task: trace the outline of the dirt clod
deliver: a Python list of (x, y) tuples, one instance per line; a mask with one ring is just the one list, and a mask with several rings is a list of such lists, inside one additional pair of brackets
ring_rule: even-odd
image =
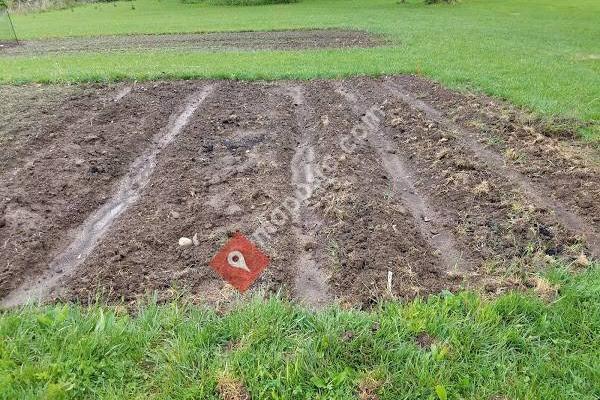
[(416, 336), (415, 341), (421, 348), (425, 349), (429, 349), (433, 345), (435, 341), (434, 337), (425, 332), (421, 332)]
[(317, 246), (317, 244), (316, 243), (311, 241), (312, 242), (309, 242), (305, 243), (304, 248), (305, 251), (310, 251), (316, 248)]

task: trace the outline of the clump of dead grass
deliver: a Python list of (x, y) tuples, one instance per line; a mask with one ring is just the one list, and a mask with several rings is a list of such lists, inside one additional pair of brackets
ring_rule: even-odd
[(483, 196), (489, 193), (490, 191), (490, 186), (487, 180), (484, 180), (473, 188), (472, 191), (477, 197)]
[(520, 157), (516, 150), (513, 148), (508, 148), (505, 152), (505, 156), (508, 160), (513, 161), (513, 162), (518, 160)]
[(548, 280), (542, 277), (537, 276), (533, 278), (534, 285), (535, 284), (534, 288), (534, 292), (541, 298), (547, 301), (551, 301), (557, 296), (558, 292), (558, 288), (556, 285), (552, 285)]
[(379, 400), (379, 395), (377, 394), (383, 383), (380, 379), (378, 379), (374, 376), (369, 374), (360, 380), (358, 386), (358, 391), (357, 395), (359, 400)]
[(584, 253), (581, 253), (577, 258), (575, 261), (575, 265), (579, 267), (585, 267), (589, 266), (590, 263), (588, 258), (587, 257)]
[(250, 400), (251, 398), (246, 388), (242, 382), (238, 379), (232, 376), (228, 373), (222, 373), (217, 379), (217, 391), (220, 399), (225, 400)]

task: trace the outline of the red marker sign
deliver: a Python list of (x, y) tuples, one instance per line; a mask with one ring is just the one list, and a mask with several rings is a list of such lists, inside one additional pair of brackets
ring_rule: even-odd
[(209, 265), (226, 280), (241, 292), (246, 291), (258, 277), (267, 266), (269, 262), (268, 257), (243, 235), (237, 232), (214, 257)]

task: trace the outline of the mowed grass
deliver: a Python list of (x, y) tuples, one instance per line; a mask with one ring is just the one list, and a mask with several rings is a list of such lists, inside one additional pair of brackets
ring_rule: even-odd
[(579, 275), (574, 275), (565, 269), (554, 269), (547, 278), (558, 290), (558, 295), (544, 302), (534, 294), (511, 293), (492, 300), (485, 300), (472, 293), (445, 294), (407, 303), (389, 302), (369, 312), (336, 308), (314, 313), (275, 298), (266, 301), (257, 298), (222, 315), (206, 309), (178, 304), (144, 306), (131, 315), (122, 308), (98, 306), (87, 308), (71, 305), (28, 308), (0, 313), (0, 399), (243, 399), (232, 395), (248, 393), (254, 399), (595, 399), (600, 395), (600, 264)]
[(401, 5), (395, 0), (304, 0), (298, 3), (250, 7), (221, 7), (204, 4), (185, 4), (177, 0), (139, 0), (106, 4), (91, 4), (71, 9), (15, 16), (14, 21), (19, 35), (26, 39), (72, 36), (115, 35), (139, 33), (160, 33), (327, 28), (361, 29), (384, 35), (390, 40), (385, 48), (340, 50), (215, 52), (154, 51), (146, 52), (117, 52), (98, 54), (61, 54), (33, 57), (0, 57), (0, 83), (44, 82), (77, 82), (184, 78), (281, 79), (412, 73), (425, 75), (453, 88), (477, 90), (505, 99), (546, 116), (578, 119), (593, 124), (584, 131), (590, 137), (600, 138), (598, 123), (600, 117), (600, 2), (593, 0), (574, 0), (567, 2), (548, 0), (466, 0), (457, 5), (427, 6), (416, 0)]

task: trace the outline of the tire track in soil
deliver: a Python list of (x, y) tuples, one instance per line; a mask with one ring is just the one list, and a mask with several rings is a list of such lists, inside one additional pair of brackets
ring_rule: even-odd
[[(383, 121), (379, 121), (372, 131), (367, 132), (367, 141), (378, 154), (381, 164), (392, 180), (394, 189), (403, 205), (407, 207), (413, 217), (421, 235), (436, 251), (447, 271), (455, 272), (468, 270), (472, 268), (472, 261), (468, 260), (459, 250), (451, 232), (444, 227), (439, 211), (434, 208), (428, 198), (417, 190), (412, 179), (414, 168), (398, 154), (396, 147), (386, 136)], [(368, 105), (364, 102), (358, 100), (357, 93), (346, 88), (342, 82), (336, 82), (336, 90), (350, 105), (357, 116), (364, 117), (367, 110), (371, 109), (375, 104)]]
[(71, 274), (83, 263), (99, 241), (110, 229), (115, 220), (132, 204), (136, 202), (149, 181), (156, 165), (156, 159), (163, 149), (179, 134), (190, 118), (212, 90), (212, 86), (208, 85), (202, 90), (194, 94), (187, 99), (182, 111), (178, 115), (171, 118), (167, 127), (158, 132), (153, 139), (153, 145), (137, 158), (131, 165), (128, 172), (120, 181), (118, 191), (102, 206), (91, 214), (77, 229), (74, 233), (75, 238), (66, 249), (56, 256), (50, 263), (47, 271), (34, 283), (30, 282), (23, 285), (8, 294), (0, 303), (1, 307), (11, 307), (30, 302), (42, 300), (60, 281)]
[(573, 233), (584, 237), (591, 254), (595, 257), (600, 257), (600, 236), (593, 227), (578, 215), (572, 212), (560, 202), (554, 199), (548, 192), (521, 173), (507, 164), (505, 158), (500, 154), (487, 148), (479, 142), (478, 135), (447, 118), (440, 111), (430, 104), (417, 98), (398, 83), (387, 79), (384, 84), (387, 90), (414, 109), (423, 112), (427, 117), (458, 134), (457, 139), (459, 143), (474, 153), (491, 168), (508, 180), (519, 186), (520, 190), (534, 203), (546, 209), (552, 210), (560, 222)]
[[(221, 82), (201, 111), (161, 156), (147, 191), (138, 202), (127, 211), (75, 275), (65, 282), (64, 289), (52, 295), (65, 299), (74, 299), (84, 302), (95, 297), (99, 288), (106, 300), (134, 302), (155, 291), (159, 301), (170, 299), (183, 291), (190, 300), (215, 306), (226, 305), (238, 293), (208, 266), (208, 262), (236, 230), (252, 239), (251, 234), (261, 223), (261, 219), (282, 202), (290, 187), (289, 167), (294, 151), (295, 139), (289, 135), (293, 130), (294, 113), (291, 102), (277, 86), (263, 83)], [(286, 223), (273, 235), (267, 252), (271, 262), (249, 292), (286, 290), (293, 287), (293, 272), (290, 266), (295, 262), (295, 244), (290, 231), (290, 223)], [(181, 236), (191, 237), (198, 234), (198, 247), (180, 248), (177, 242)]]
[(299, 139), (294, 156), (291, 161), (292, 186), (299, 204), (297, 215), (298, 220), (293, 223), (292, 229), (298, 246), (296, 251), (298, 255), (295, 266), (296, 276), (294, 282), (294, 297), (301, 302), (314, 308), (320, 308), (331, 303), (332, 299), (328, 283), (328, 276), (322, 269), (324, 259), (322, 246), (316, 238), (318, 233), (322, 228), (323, 222), (314, 211), (306, 206), (307, 202), (315, 189), (315, 154), (314, 150), (315, 130), (315, 113), (313, 108), (306, 104), (303, 87), (296, 85), (284, 88), (294, 100), (296, 122)]
[(351, 144), (347, 139), (359, 121), (343, 97), (336, 93), (329, 81), (314, 81), (306, 84), (305, 94), (309, 103), (320, 115), (320, 122), (316, 131), (315, 152), (315, 162), (320, 182), (308, 205), (324, 222), (317, 236), (319, 245), (325, 248), (326, 256), (323, 262), (331, 276), (329, 284), (337, 299), (343, 302), (368, 308), (389, 294), (387, 278), (390, 271), (393, 275), (391, 294), (408, 298), (446, 290), (456, 290), (461, 282), (441, 268), (442, 262), (434, 250), (420, 234), (410, 213), (394, 198), (390, 180), (380, 163), (378, 155), (364, 139)]

